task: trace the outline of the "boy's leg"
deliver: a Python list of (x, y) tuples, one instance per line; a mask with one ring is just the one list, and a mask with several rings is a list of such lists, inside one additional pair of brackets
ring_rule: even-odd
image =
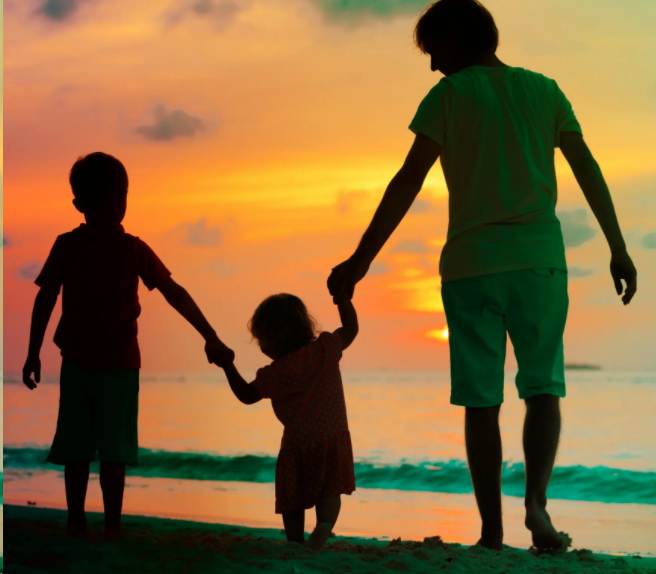
[(500, 406), (503, 401), (504, 369), (506, 342), (504, 274), (492, 274), (466, 279), (442, 283), (442, 295), (448, 326), (451, 369), (451, 403), (465, 407), (465, 439), (469, 469), (482, 522), (481, 538), (478, 543), (488, 548), (501, 549), (503, 537), (500, 478), (502, 450), (498, 419)]
[(105, 520), (105, 540), (113, 540), (121, 536), (121, 521), (122, 507), (125, 484), (125, 464), (119, 463), (100, 462), (100, 481), (103, 497)]
[(556, 531), (546, 510), (546, 498), (547, 488), (554, 465), (560, 432), (560, 418), (559, 397), (565, 396), (563, 335), (568, 311), (567, 273), (556, 269), (530, 269), (516, 273), (509, 289), (514, 303), (508, 312), (508, 331), (513, 344), (518, 365), (516, 383), (520, 397), (526, 401), (526, 414), (523, 437), (526, 473), (525, 525), (532, 532), (533, 544), (536, 548), (560, 548), (567, 545), (567, 539)]
[(523, 442), (525, 457), (526, 479), (526, 495), (525, 502), (526, 514), (525, 525), (531, 531), (533, 544), (537, 548), (559, 548), (566, 544), (566, 540), (556, 531), (546, 510), (547, 500), (547, 489), (554, 465), (560, 432), (560, 420), (559, 397), (544, 394), (531, 397), (526, 399), (527, 410), (524, 426)]
[(498, 418), (500, 409), (500, 405), (489, 407), (467, 407), (465, 417), (465, 437), (468, 463), (478, 507), (482, 521), (481, 538), (477, 543), (489, 549), (501, 550), (503, 541), (501, 490), (502, 447)]
[(319, 550), (325, 543), (329, 537), (336, 522), (341, 508), (341, 498), (339, 494), (332, 496), (327, 496), (320, 499), (316, 506), (316, 517), (317, 523), (315, 528), (308, 541), (308, 546), (314, 550)]
[(292, 511), (283, 512), (282, 515), (286, 537), (288, 541), (304, 544), (305, 540), (304, 532), (305, 510), (298, 510)]
[(84, 536), (88, 533), (88, 529), (85, 511), (85, 504), (89, 475), (89, 462), (65, 463), (65, 487), (68, 512), (67, 525), (67, 534), (70, 536)]

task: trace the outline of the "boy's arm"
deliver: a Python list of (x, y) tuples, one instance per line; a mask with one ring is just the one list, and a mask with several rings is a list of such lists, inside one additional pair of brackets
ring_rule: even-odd
[(352, 302), (347, 296), (342, 295), (338, 300), (337, 305), (342, 325), (342, 326), (334, 331), (334, 335), (337, 335), (342, 341), (342, 349), (348, 348), (357, 335), (359, 330), (358, 319), (356, 311)]
[(178, 284), (170, 277), (169, 277), (157, 287), (168, 303), (194, 327), (206, 341), (205, 350), (209, 363), (222, 363), (234, 359), (234, 354), (218, 337), (215, 331), (211, 326), (193, 299), (183, 286)]
[(258, 390), (253, 385), (246, 382), (237, 370), (233, 362), (231, 362), (223, 366), (223, 368), (231, 388), (238, 400), (247, 405), (253, 404), (263, 399)]
[(46, 329), (59, 294), (59, 287), (55, 288), (51, 287), (41, 287), (35, 299), (32, 316), (28, 351), (28, 355), (23, 368), (22, 379), (25, 385), (31, 390), (35, 389), (40, 380), (40, 372), (41, 368), (40, 359), (40, 352), (43, 342)]
[(611, 251), (611, 263), (610, 268), (617, 294), (622, 294), (622, 279), (627, 283), (622, 300), (625, 305), (629, 303), (637, 291), (637, 272), (633, 263), (628, 254), (615, 211), (610, 193), (600, 168), (580, 133), (574, 132), (562, 132), (560, 138), (560, 148), (571, 168), (578, 183), (605, 236)]
[(354, 254), (347, 260), (334, 268), (328, 280), (328, 287), (335, 303), (341, 295), (353, 296), (355, 284), (365, 276), (370, 265), (405, 215), (422, 187), (425, 178), (441, 152), (442, 147), (426, 136), (418, 133), (402, 167), (391, 180), (377, 209)]

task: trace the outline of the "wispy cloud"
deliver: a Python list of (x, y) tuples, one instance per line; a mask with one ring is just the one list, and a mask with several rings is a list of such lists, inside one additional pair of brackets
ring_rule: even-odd
[(390, 269), (388, 265), (381, 261), (374, 261), (371, 265), (368, 271), (367, 275), (374, 276), (380, 275), (384, 275), (390, 272)]
[(359, 23), (365, 20), (374, 18), (381, 19), (392, 18), (399, 15), (419, 15), (427, 4), (426, 0), (310, 0), (321, 9), (328, 19), (348, 23)]
[(392, 247), (391, 252), (394, 253), (407, 253), (421, 255), (427, 254), (430, 251), (427, 245), (424, 241), (418, 240), (404, 240)]
[(162, 105), (158, 105), (154, 112), (155, 116), (155, 120), (153, 124), (137, 127), (135, 131), (150, 140), (155, 141), (169, 141), (180, 136), (190, 137), (194, 136), (197, 132), (205, 127), (204, 123), (200, 118), (195, 117), (180, 109), (169, 111)]
[(197, 246), (211, 246), (220, 245), (222, 236), (221, 229), (216, 226), (209, 226), (206, 218), (200, 218), (198, 221), (180, 224), (177, 229), (183, 230), (184, 234), (183, 241), (185, 244)]
[(72, 16), (79, 7), (79, 0), (43, 0), (40, 6), (35, 10), (35, 14), (42, 16), (49, 20), (56, 22), (61, 22), (66, 20)]
[(568, 267), (568, 274), (569, 278), (574, 279), (586, 277), (591, 275), (594, 273), (594, 269), (586, 269), (576, 266)]
[(165, 15), (166, 24), (170, 27), (179, 25), (188, 17), (204, 18), (211, 22), (214, 27), (217, 31), (222, 31), (230, 27), (238, 15), (247, 9), (251, 4), (253, 0), (192, 0), (182, 3), (178, 1), (173, 9)]
[(340, 214), (345, 214), (349, 213), (367, 200), (369, 196), (368, 191), (354, 190), (340, 190), (337, 195), (337, 209)]
[(557, 214), (561, 224), (564, 239), (565, 247), (577, 247), (582, 245), (593, 238), (597, 234), (597, 230), (590, 226), (587, 221), (587, 211), (582, 208), (569, 211), (561, 211)]
[(221, 259), (217, 259), (204, 266), (203, 269), (224, 278), (229, 277), (234, 275), (234, 269), (233, 265), (226, 261)]
[(35, 262), (31, 262), (19, 268), (16, 273), (19, 279), (26, 281), (34, 281), (40, 272), (43, 266), (42, 263)]
[(645, 235), (642, 239), (642, 246), (648, 249), (656, 249), (656, 232), (652, 232)]

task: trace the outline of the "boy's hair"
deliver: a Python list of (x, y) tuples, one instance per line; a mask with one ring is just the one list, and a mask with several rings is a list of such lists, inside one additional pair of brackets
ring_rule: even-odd
[(114, 197), (119, 198), (125, 195), (128, 189), (128, 176), (125, 167), (117, 158), (102, 152), (94, 152), (83, 157), (79, 157), (70, 170), (69, 180), (74, 196), (80, 203), (84, 211), (96, 208), (103, 204), (106, 200)]
[(249, 330), (254, 338), (261, 342), (265, 341), (277, 358), (293, 352), (310, 343), (315, 339), (317, 327), (315, 319), (309, 314), (305, 305), (297, 296), (284, 293), (269, 296), (257, 307), (248, 325)]
[(491, 14), (478, 0), (438, 0), (428, 7), (424, 12), (417, 23), (414, 34), (415, 43), (423, 53), (427, 53), (426, 44), (432, 39), (440, 38), (453, 35), (456, 39), (458, 47), (465, 53), (474, 54), (490, 52), (494, 53), (498, 45), (498, 30)]

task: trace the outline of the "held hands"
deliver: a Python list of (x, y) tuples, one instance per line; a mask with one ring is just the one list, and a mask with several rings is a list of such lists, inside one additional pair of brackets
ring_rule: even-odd
[(345, 298), (350, 300), (353, 296), (356, 283), (360, 281), (366, 274), (369, 268), (369, 264), (357, 261), (353, 258), (349, 258), (332, 269), (332, 271), (327, 281), (328, 290), (333, 297), (333, 301), (336, 305)]
[[(616, 291), (618, 295), (622, 295), (623, 290), (622, 302), (626, 305), (630, 303), (637, 290), (637, 271), (630, 257), (625, 249), (623, 249), (612, 253), (610, 268), (611, 275), (613, 279)], [(623, 287), (622, 280), (626, 283), (626, 288)]]
[[(28, 356), (22, 371), (22, 378), (23, 382), (30, 390), (34, 390), (40, 382), (40, 375), (41, 367), (40, 358)], [(34, 377), (32, 380), (32, 373)]]
[(234, 352), (216, 337), (205, 341), (205, 352), (209, 363), (214, 364), (222, 368), (228, 365), (234, 361), (235, 356)]

